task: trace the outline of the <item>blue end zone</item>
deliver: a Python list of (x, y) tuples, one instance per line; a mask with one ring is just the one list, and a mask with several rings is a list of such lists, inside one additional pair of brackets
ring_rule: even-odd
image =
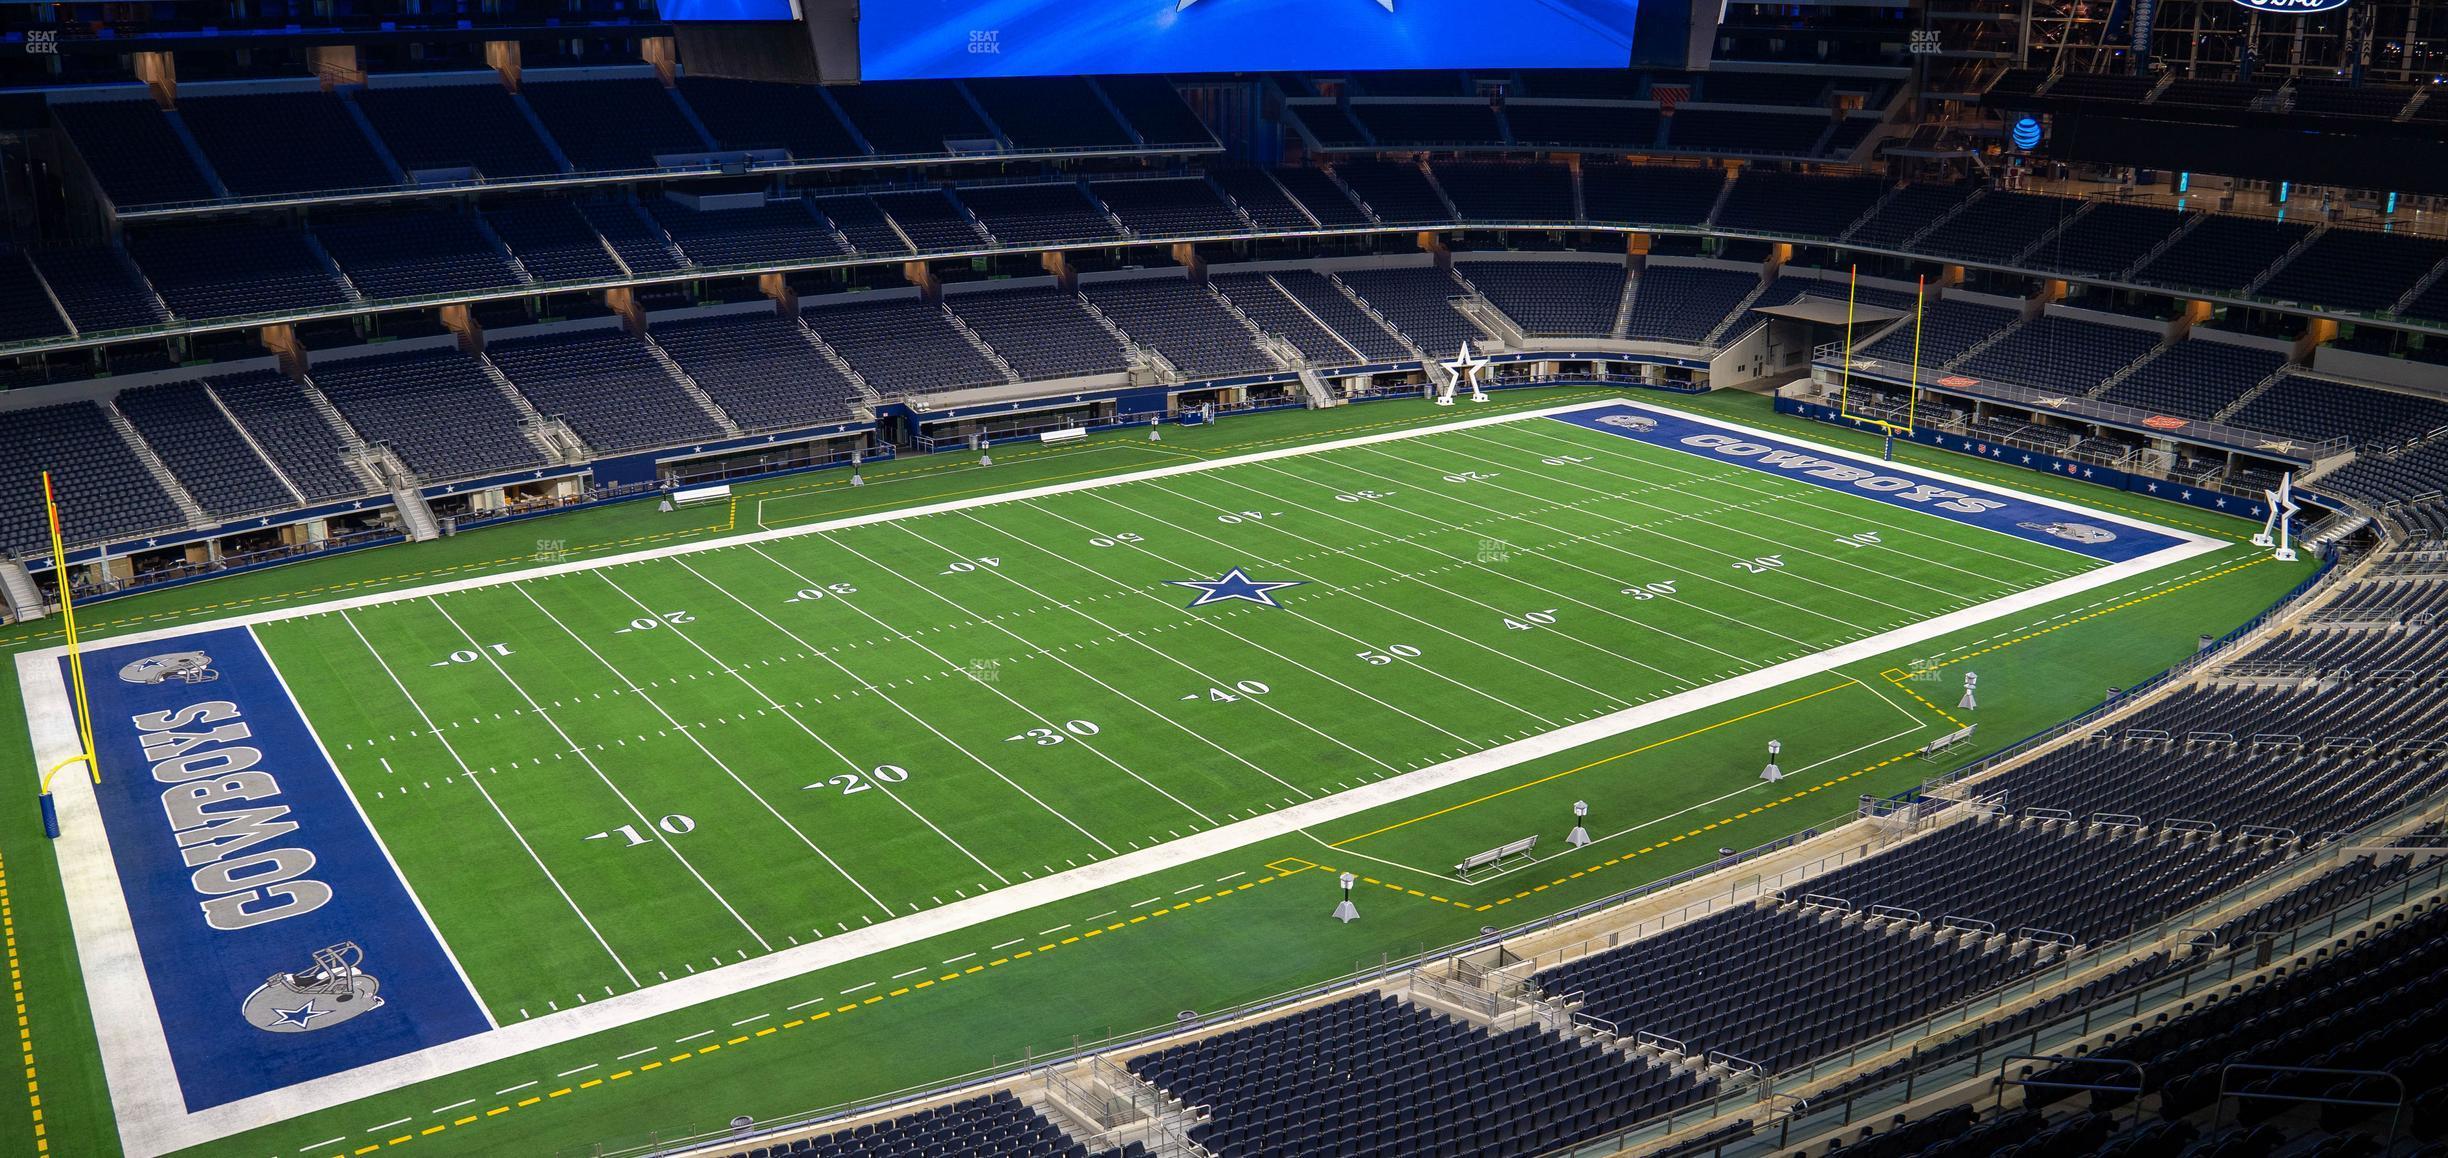
[[(85, 667), (103, 783), (94, 790), (184, 1101), (191, 1112), (486, 1031), (490, 1023), (400, 879), (250, 632), (240, 627), (87, 653)], [(316, 972), (316, 951), (351, 942), (363, 949), (359, 974), (266, 983), (277, 975)]]
[(1560, 421), (1915, 510), (2080, 554), (2104, 562), (2125, 562), (2183, 543), (2178, 537), (2124, 523), (2084, 519), (2071, 512), (1979, 486), (1945, 481), (1899, 465), (1828, 456), (1807, 445), (1730, 429), (1707, 421), (1621, 404), (1549, 416)]

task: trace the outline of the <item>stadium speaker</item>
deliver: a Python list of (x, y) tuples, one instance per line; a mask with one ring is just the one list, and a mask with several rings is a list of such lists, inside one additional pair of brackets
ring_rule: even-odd
[(672, 21), (671, 26), (684, 67), (693, 75), (788, 83), (854, 83), (860, 79), (857, 27), (858, 0), (801, 0), (802, 19), (791, 21)]

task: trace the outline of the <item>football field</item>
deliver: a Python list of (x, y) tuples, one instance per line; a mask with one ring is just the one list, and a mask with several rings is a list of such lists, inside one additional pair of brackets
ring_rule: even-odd
[[(154, 1079), (120, 1111), (182, 1146), (282, 1115), (281, 1092), (317, 1079), (352, 1097), (879, 951), (1283, 834), (1460, 886), (1459, 861), (1516, 835), (1514, 817), (1449, 823), (1389, 806), (1538, 756), (1790, 685), (1789, 772), (1942, 735), (1960, 685), (1910, 694), (1826, 675), (1840, 665), (2194, 557), (2221, 545), (2204, 537), (1684, 414), (1613, 401), (1434, 426), (852, 518), (795, 523), (778, 511), (753, 535), (303, 608), (122, 642), (87, 656), (106, 784), (65, 794), (62, 853), (88, 968), (128, 967), (94, 991), (154, 1011), (103, 1031), (112, 1084)], [(385, 997), (373, 1005), (263, 992), (265, 976), (342, 942), (359, 946)], [(68, 742), (39, 715), (64, 693), (54, 678), (26, 680), (40, 754)], [(1609, 786), (1590, 783), (1601, 844), (1664, 817), (1609, 812)], [(1722, 768), (1675, 798), (1694, 807), (1730, 790)]]

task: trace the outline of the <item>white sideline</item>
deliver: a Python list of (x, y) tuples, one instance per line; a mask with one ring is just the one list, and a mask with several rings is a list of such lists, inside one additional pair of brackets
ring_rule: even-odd
[[(148, 1158), (692, 1006), (1029, 910), (1448, 786), (2147, 573), (2227, 546), (2220, 540), (1927, 468), (1899, 468), (1868, 456), (1736, 423), (1617, 398), (1544, 408), (1203, 461), (460, 580), (109, 638), (96, 646), (117, 646), (387, 603), (755, 542), (797, 537), (928, 514), (968, 509), (1596, 408), (1629, 405), (1752, 435), (1808, 445), (1816, 452), (1998, 494), (2172, 537), (2177, 545), (1989, 602), (1317, 800), (860, 929), (197, 1112), (186, 1113), (90, 782), (65, 776), (55, 791), (64, 836), (55, 843), (122, 1143), (130, 1158)], [(16, 657), (38, 767), (48, 767), (78, 751), (65, 686), (56, 674), (62, 647)]]

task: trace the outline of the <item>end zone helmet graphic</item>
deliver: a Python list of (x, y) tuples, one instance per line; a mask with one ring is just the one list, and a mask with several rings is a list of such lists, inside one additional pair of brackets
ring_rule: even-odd
[(1596, 421), (1605, 425), (1620, 427), (1638, 432), (1648, 432), (1657, 429), (1657, 421), (1653, 418), (1641, 415), (1619, 414), (1610, 414), (1599, 417)]
[(119, 676), (125, 682), (142, 685), (160, 685), (174, 680), (189, 684), (209, 683), (219, 679), (218, 673), (211, 667), (211, 656), (201, 651), (182, 651), (154, 655), (130, 662), (120, 669)]
[(240, 1013), (249, 1023), (270, 1033), (296, 1033), (327, 1028), (383, 1006), (378, 980), (361, 969), (363, 950), (352, 941), (313, 951), (310, 967), (301, 971), (274, 974), (243, 1000)]
[(2117, 537), (2113, 531), (2093, 524), (2061, 521), (2057, 522), (2021, 522), (2016, 525), (2022, 529), (2040, 532), (2055, 537), (2088, 545), (2098, 545), (2114, 541)]

